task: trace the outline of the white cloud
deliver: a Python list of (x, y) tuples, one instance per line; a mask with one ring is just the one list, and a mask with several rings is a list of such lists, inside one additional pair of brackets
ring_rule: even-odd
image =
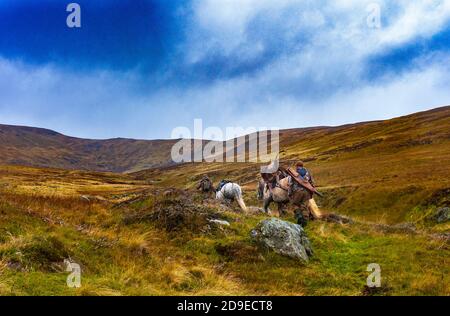
[(380, 43), (383, 45), (396, 45), (404, 43), (418, 37), (428, 37), (440, 31), (446, 24), (450, 18), (450, 2), (445, 0), (433, 0), (411, 1), (401, 0), (398, 4), (402, 9), (399, 14), (389, 18), (391, 23), (387, 27), (380, 35)]
[(283, 128), (342, 124), (361, 121), (388, 118), (450, 104), (450, 73), (448, 56), (436, 55), (420, 62), (414, 70), (397, 77), (392, 76), (350, 91), (339, 91), (327, 97), (312, 101), (285, 94), (275, 94), (273, 90), (268, 89), (264, 78), (243, 78), (215, 82), (207, 87), (193, 87), (185, 89), (166, 89), (138, 96), (133, 90), (133, 74), (123, 75), (111, 73), (93, 73), (89, 75), (70, 74), (53, 67), (30, 67), (0, 59), (0, 113), (1, 123), (46, 127), (74, 136), (102, 138), (106, 137), (169, 138), (173, 127), (184, 126), (192, 128), (194, 118), (203, 118), (205, 126), (237, 126), (263, 128), (276, 127)]
[(444, 65), (449, 63), (450, 59), (444, 56), (436, 56), (436, 58), (427, 60), (420, 66), (399, 76), (389, 76), (375, 83), (367, 84), (360, 88), (348, 91), (339, 91), (325, 98), (312, 101), (299, 98), (288, 95), (275, 95), (263, 85), (256, 84), (253, 79), (243, 78), (218, 82), (206, 88), (190, 89), (183, 92), (168, 102), (171, 106), (175, 104), (187, 110), (182, 114), (186, 116), (187, 127), (191, 127), (193, 118), (203, 118), (208, 126), (219, 126), (223, 128), (230, 126), (255, 127), (259, 129), (265, 127), (291, 128), (312, 126), (337, 125), (363, 121), (386, 119), (395, 117), (450, 104), (450, 69)]
[[(193, 34), (186, 46), (187, 63), (200, 62), (218, 54), (236, 61), (236, 67), (247, 60), (258, 60), (258, 56), (263, 56), (271, 49), (282, 50), (277, 57), (262, 65), (253, 73), (220, 81), (211, 87), (202, 87), (198, 94), (207, 96), (206, 100), (215, 100), (216, 96), (221, 95), (221, 103), (250, 121), (252, 108), (267, 119), (272, 108), (283, 108), (285, 113), (306, 109), (313, 114), (312, 108), (324, 109), (340, 107), (346, 110), (345, 102), (336, 102), (348, 96), (349, 103), (356, 102), (364, 104), (361, 109), (348, 112), (345, 120), (342, 115), (332, 115), (337, 119), (333, 120), (324, 116), (312, 115), (303, 125), (343, 123), (360, 119), (370, 119), (370, 112), (377, 118), (391, 114), (408, 112), (394, 109), (409, 108), (411, 113), (417, 108), (420, 97), (400, 100), (397, 96), (403, 94), (393, 92), (394, 87), (401, 89), (400, 78), (380, 78), (378, 84), (385, 87), (393, 87), (386, 90), (395, 94), (398, 100), (385, 107), (360, 99), (364, 97), (371, 99), (369, 93), (359, 96), (358, 101), (352, 97), (369, 90), (377, 94), (372, 82), (368, 82), (366, 76), (367, 59), (418, 38), (430, 37), (442, 30), (450, 20), (450, 2), (440, 0), (400, 1), (374, 0), (308, 0), (304, 1), (288, 0), (277, 1), (265, 0), (196, 0), (194, 7), (195, 13), (191, 28)], [(374, 2), (381, 6), (382, 29), (370, 29), (367, 24), (367, 7)], [(434, 57), (423, 67), (412, 63), (409, 72), (417, 78), (429, 65), (440, 62)], [(448, 103), (440, 92), (429, 96), (430, 104), (436, 105)], [(436, 88), (426, 86), (435, 93)]]
[(428, 38), (441, 31), (450, 19), (450, 2), (433, 0), (413, 1), (380, 1), (383, 29), (371, 29), (366, 26), (367, 5), (375, 1), (346, 0), (308, 0), (304, 1), (288, 0), (196, 0), (188, 39), (184, 46), (187, 64), (199, 62), (217, 53), (237, 61), (257, 59), (272, 49), (279, 54), (252, 73), (213, 81), (205, 85), (191, 85), (187, 82), (182, 88), (171, 84), (164, 89), (145, 91), (135, 88), (142, 85), (142, 78), (135, 73), (93, 72), (83, 74), (70, 72), (52, 65), (33, 67), (0, 58), (0, 117), (2, 123), (22, 124), (46, 127), (77, 136), (105, 137), (120, 136), (140, 138), (169, 137), (172, 129), (178, 126), (191, 126), (195, 118), (202, 118), (207, 126), (278, 127), (282, 128), (321, 125), (334, 125), (365, 120), (383, 119), (443, 105), (450, 104), (450, 72), (448, 55), (430, 54), (411, 64), (407, 72), (381, 77), (375, 83), (364, 78), (364, 67), (368, 57), (419, 38)]
[[(320, 43), (328, 43), (332, 49), (337, 46), (350, 48), (352, 54), (359, 56), (376, 53), (388, 48), (405, 43), (419, 37), (429, 37), (443, 29), (450, 20), (450, 2), (445, 0), (401, 0), (393, 2), (386, 0), (338, 0), (308, 0), (304, 1), (288, 0), (275, 1), (269, 0), (196, 0), (194, 7), (195, 11), (192, 32), (197, 35), (201, 33), (202, 39), (198, 44), (199, 37), (193, 37), (191, 53), (195, 56), (192, 60), (196, 61), (212, 52), (219, 52), (229, 56), (235, 49), (238, 53), (245, 46), (254, 47), (253, 38), (249, 37), (252, 23), (260, 17), (267, 27), (276, 30), (281, 38), (293, 38), (306, 35), (314, 41), (318, 41), (318, 49), (322, 49)], [(374, 2), (380, 5), (383, 28), (374, 30), (369, 28), (366, 22), (368, 14), (367, 7)], [(263, 39), (265, 34), (260, 34)]]
[[(73, 72), (58, 67), (54, 65), (33, 66), (0, 58), (0, 123), (33, 126), (50, 128), (65, 133), (82, 137), (92, 137), (139, 136), (138, 127), (135, 123), (139, 120), (139, 111), (146, 108), (148, 104), (143, 96), (136, 93), (134, 86), (137, 80), (134, 73), (117, 73), (106, 71), (97, 71), (89, 73)], [(151, 122), (153, 118), (147, 118), (146, 123)], [(150, 137), (150, 132), (145, 134)]]

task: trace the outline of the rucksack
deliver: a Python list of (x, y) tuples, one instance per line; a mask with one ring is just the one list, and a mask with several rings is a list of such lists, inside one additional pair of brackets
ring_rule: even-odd
[(231, 181), (227, 180), (221, 180), (218, 186), (216, 191), (219, 192), (223, 187), (224, 186), (229, 183), (231, 183)]

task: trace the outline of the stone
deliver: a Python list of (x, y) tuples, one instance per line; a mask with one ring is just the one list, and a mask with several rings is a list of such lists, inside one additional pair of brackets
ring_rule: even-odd
[(222, 226), (230, 226), (230, 223), (227, 221), (223, 220), (211, 219), (212, 220), (207, 220), (211, 223), (212, 223)]
[(437, 223), (443, 223), (447, 222), (450, 218), (450, 208), (448, 207), (444, 207), (438, 209), (435, 216), (435, 219)]
[(252, 239), (260, 246), (273, 251), (278, 254), (302, 261), (304, 263), (308, 262), (313, 253), (310, 242), (305, 232), (301, 226), (275, 218), (261, 221), (254, 230), (252, 230), (251, 235)]

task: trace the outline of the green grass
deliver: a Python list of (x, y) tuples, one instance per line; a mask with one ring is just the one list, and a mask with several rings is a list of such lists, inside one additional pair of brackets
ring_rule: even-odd
[[(65, 221), (62, 225), (43, 220), (37, 215), (44, 211), (37, 207), (32, 215), (3, 201), (0, 205), (0, 219), (3, 227), (0, 241), (0, 295), (362, 295), (368, 273), (366, 269), (368, 264), (377, 263), (381, 265), (383, 289), (378, 295), (450, 295), (448, 244), (424, 234), (413, 235), (397, 233), (386, 233), (376, 225), (360, 223), (344, 225), (313, 221), (307, 228), (307, 233), (311, 240), (315, 254), (311, 261), (306, 265), (257, 248), (250, 239), (250, 232), (264, 216), (248, 216), (228, 211), (221, 215), (233, 224), (229, 227), (208, 233), (195, 233), (188, 231), (167, 232), (153, 222), (141, 222), (128, 225), (122, 221), (128, 212), (148, 212), (155, 203), (154, 196), (120, 208), (91, 205), (91, 213), (78, 214), (78, 219), (68, 212), (62, 212), (57, 215)], [(66, 286), (67, 272), (53, 268), (55, 263), (60, 263), (67, 256), (82, 265), (82, 288), (72, 290)], [(96, 212), (108, 214), (108, 220), (100, 222), (82, 219), (99, 216)], [(10, 269), (7, 263), (20, 262), (20, 269)], [(81, 222), (89, 222), (89, 228), (79, 230)], [(195, 197), (192, 203), (198, 203), (199, 199)], [(290, 215), (285, 220), (293, 220)]]
[[(186, 252), (201, 253), (201, 258), (211, 264), (222, 265), (223, 273), (232, 274), (240, 280), (245, 289), (245, 293), (275, 295), (361, 295), (368, 275), (367, 266), (371, 263), (379, 263), (382, 269), (383, 284), (386, 289), (384, 295), (449, 295), (448, 281), (449, 263), (448, 250), (442, 249), (442, 242), (432, 241), (425, 237), (415, 237), (407, 235), (383, 234), (366, 225), (360, 224), (345, 226), (327, 223), (315, 222), (308, 227), (307, 232), (311, 239), (315, 254), (310, 263), (305, 266), (293, 260), (284, 258), (271, 253), (264, 252), (256, 253), (248, 234), (258, 220), (252, 218), (232, 227), (233, 233), (221, 239), (200, 238), (192, 240), (185, 245)], [(232, 258), (220, 254), (223, 250), (217, 253), (217, 249), (227, 249), (239, 256)]]

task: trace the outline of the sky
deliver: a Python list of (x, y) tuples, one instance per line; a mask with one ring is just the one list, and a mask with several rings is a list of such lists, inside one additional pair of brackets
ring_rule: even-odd
[(69, 28), (66, 23), (67, 16), (66, 7), (72, 0), (0, 0), (0, 124), (24, 125), (47, 128), (72, 136), (101, 139), (120, 137), (144, 139), (171, 138), (173, 130), (178, 127), (193, 129), (194, 119), (203, 119), (203, 127), (286, 128), (332, 125), (391, 118), (450, 104), (450, 0), (402, 0), (396, 1), (328, 0), (78, 0), (81, 10), (81, 28)]

